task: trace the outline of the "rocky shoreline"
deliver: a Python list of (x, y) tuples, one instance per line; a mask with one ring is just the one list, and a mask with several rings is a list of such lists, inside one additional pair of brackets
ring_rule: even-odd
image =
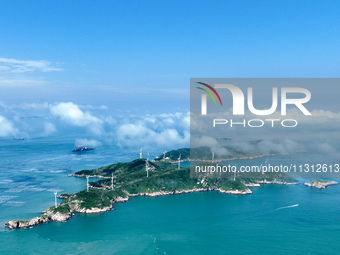
[(155, 197), (169, 195), (185, 194), (198, 192), (209, 191), (218, 191), (221, 193), (233, 194), (238, 195), (252, 194), (253, 192), (249, 189), (248, 188), (244, 190), (229, 190), (217, 189), (203, 188), (199, 188), (197, 189), (182, 190), (176, 191), (161, 191), (149, 193), (142, 193), (134, 194), (130, 194), (125, 191), (125, 192), (129, 197), (144, 196)]
[(73, 177), (86, 178), (86, 177), (97, 178), (110, 179), (111, 177), (99, 175), (93, 175), (77, 174), (70, 174), (66, 176), (71, 177)]
[(228, 190), (218, 189), (219, 192), (222, 193), (237, 195), (246, 195), (254, 193), (248, 188), (244, 190)]
[(61, 222), (65, 222), (69, 220), (72, 216), (73, 214), (72, 212), (66, 213), (68, 214), (63, 214), (59, 212), (55, 213), (53, 213), (51, 209), (47, 209), (49, 210), (44, 211), (42, 215), (36, 217), (30, 220), (12, 220), (4, 224), (10, 230), (17, 229), (31, 228), (34, 226), (47, 223), (51, 221)]
[(295, 185), (299, 184), (298, 180), (297, 182), (288, 182), (280, 180), (275, 179), (271, 181), (269, 181), (265, 179), (257, 182), (259, 184), (271, 184), (286, 185)]
[[(11, 220), (4, 225), (11, 230), (16, 229), (31, 228), (34, 226), (50, 222), (51, 221), (62, 222), (66, 222), (73, 216), (75, 212), (92, 214), (97, 213), (102, 213), (107, 212), (115, 208), (113, 205), (116, 202), (125, 202), (129, 201), (130, 197), (143, 196), (155, 197), (160, 196), (170, 195), (177, 194), (184, 194), (197, 192), (210, 191), (217, 191), (221, 193), (236, 195), (246, 195), (254, 193), (248, 187), (260, 187), (260, 184), (268, 184), (291, 185), (298, 184), (298, 182), (286, 182), (274, 179), (275, 180), (268, 180), (264, 179), (264, 180), (253, 182), (255, 183), (243, 183), (248, 188), (241, 190), (236, 189), (224, 190), (220, 188), (213, 189), (209, 188), (199, 188), (184, 190), (162, 191), (131, 194), (124, 190), (126, 197), (116, 197), (111, 201), (111, 205), (106, 207), (101, 208), (95, 207), (89, 209), (87, 208), (81, 208), (79, 205), (81, 201), (72, 201), (76, 203), (71, 206), (69, 212), (65, 214), (59, 213), (61, 212), (54, 213), (52, 209), (50, 208), (43, 212), (43, 214), (34, 218), (30, 220)], [(330, 185), (336, 184), (336, 182), (329, 182), (327, 186)], [(68, 197), (60, 196), (58, 197), (66, 200)]]
[[(11, 230), (16, 229), (20, 229), (31, 228), (37, 225), (44, 224), (52, 221), (61, 222), (65, 222), (69, 220), (73, 216), (75, 212), (82, 213), (88, 213), (90, 214), (107, 212), (113, 209), (113, 204), (116, 202), (125, 202), (129, 201), (130, 197), (141, 196), (146, 196), (153, 197), (169, 195), (176, 194), (186, 194), (190, 193), (215, 190), (221, 193), (240, 195), (252, 194), (253, 193), (250, 189), (242, 190), (232, 190), (212, 189), (201, 188), (197, 189), (194, 189), (174, 191), (162, 191), (146, 193), (130, 194), (124, 190), (124, 193), (128, 196), (124, 197), (117, 197), (112, 201), (110, 206), (101, 208), (94, 207), (90, 209), (80, 208), (78, 203), (70, 208), (72, 209), (67, 214), (63, 214), (59, 212), (54, 213), (51, 208), (43, 212), (43, 214), (34, 218), (30, 220), (11, 220), (4, 225)], [(60, 196), (60, 198), (66, 198)]]
[[(82, 213), (86, 213), (90, 214), (101, 213), (107, 212), (113, 209), (113, 203), (111, 203), (111, 205), (107, 207), (100, 208), (94, 207), (89, 209), (85, 208), (81, 208), (78, 206), (73, 207), (68, 213), (52, 212), (54, 211), (50, 208), (43, 212), (42, 211), (42, 215), (36, 217), (29, 220), (12, 220), (6, 223), (5, 224), (5, 228), (6, 227), (10, 230), (16, 229), (20, 229), (31, 228), (37, 225), (44, 224), (52, 221), (59, 222), (67, 222), (73, 216), (75, 216), (75, 212)], [(123, 200), (119, 201), (123, 202)]]
[(335, 185), (339, 183), (335, 181), (321, 180), (312, 180), (308, 182), (305, 182), (304, 185), (306, 186), (313, 187), (319, 189), (324, 189), (331, 185)]

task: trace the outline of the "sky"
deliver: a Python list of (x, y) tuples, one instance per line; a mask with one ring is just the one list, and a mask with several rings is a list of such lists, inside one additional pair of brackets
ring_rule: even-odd
[[(190, 77), (339, 77), (340, 57), (339, 36), (340, 26), (340, 1), (280, 1), (276, 0), (242, 1), (106, 1), (45, 1), (41, 0), (15, 1), (5, 1), (0, 2), (0, 137), (22, 136), (33, 137), (55, 135), (59, 132), (71, 129), (83, 132), (83, 137), (97, 137), (120, 131), (121, 141), (116, 137), (117, 144), (142, 143), (145, 138), (160, 137), (159, 146), (163, 146), (169, 136), (173, 138), (173, 146), (183, 146), (188, 144), (188, 113), (190, 109)], [(131, 128), (138, 135), (131, 137), (126, 135)]]

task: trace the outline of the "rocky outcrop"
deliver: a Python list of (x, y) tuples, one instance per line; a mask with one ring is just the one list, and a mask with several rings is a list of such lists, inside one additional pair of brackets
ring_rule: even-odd
[(246, 186), (249, 187), (258, 187), (262, 186), (259, 184), (270, 184), (287, 185), (295, 185), (299, 183), (298, 181), (292, 182), (288, 182), (283, 180), (277, 179), (270, 180), (264, 179), (262, 180), (257, 181), (250, 183), (241, 182)]
[(66, 176), (71, 177), (76, 177), (83, 178), (87, 177), (94, 178), (102, 178), (107, 179), (111, 178), (111, 177), (100, 175), (93, 175), (77, 174), (70, 174)]
[(29, 220), (13, 220), (6, 223), (5, 224), (6, 227), (11, 230), (18, 228), (30, 228), (37, 225), (47, 223), (51, 220), (50, 218), (41, 216), (39, 216)]
[(256, 182), (259, 184), (272, 184), (287, 185), (296, 185), (300, 183), (298, 181), (294, 182), (287, 182), (279, 179), (267, 180), (266, 179)]
[(170, 195), (175, 193), (175, 191), (157, 191), (159, 192), (143, 193), (139, 193), (139, 195), (143, 196), (147, 196), (154, 197), (159, 196)]
[(12, 230), (17, 228), (22, 229), (27, 228), (31, 228), (34, 226), (50, 222), (51, 221), (61, 222), (65, 222), (69, 220), (73, 214), (70, 212), (66, 214), (63, 214), (59, 212), (54, 213), (51, 209), (47, 209), (49, 210), (44, 211), (42, 215), (36, 217), (30, 220), (13, 220), (6, 223), (5, 225), (8, 229)]
[(195, 189), (181, 190), (163, 191), (152, 192), (140, 193), (135, 194), (131, 194), (126, 191), (123, 192), (126, 194), (128, 195), (126, 196), (145, 196), (154, 197), (167, 195), (178, 194), (183, 194), (197, 192), (212, 190), (213, 189), (201, 188), (193, 188)]
[(101, 208), (93, 207), (89, 209), (85, 208), (79, 208), (79, 210), (77, 210), (77, 212), (84, 213), (92, 214), (97, 213), (102, 213), (107, 212), (113, 209), (113, 205), (111, 204), (110, 206)]
[(63, 214), (59, 212), (55, 213), (51, 213), (49, 216), (49, 218), (53, 221), (60, 222), (64, 222), (68, 221), (71, 217), (71, 213), (67, 214)]
[(206, 191), (210, 189), (204, 188), (196, 188), (194, 189), (185, 190), (175, 191), (175, 194), (183, 194), (197, 192)]
[(217, 189), (220, 193), (224, 193), (238, 195), (244, 195), (251, 194), (253, 193), (248, 187), (247, 189), (241, 190), (229, 190)]
[(242, 183), (247, 187), (260, 187), (260, 184), (258, 183)]
[(125, 196), (127, 197), (116, 197), (114, 198), (114, 202), (125, 202), (129, 201), (129, 196)]
[(305, 186), (314, 187), (318, 189), (324, 189), (331, 185), (335, 185), (339, 183), (335, 181), (325, 180), (312, 180), (308, 182), (305, 182), (304, 184)]

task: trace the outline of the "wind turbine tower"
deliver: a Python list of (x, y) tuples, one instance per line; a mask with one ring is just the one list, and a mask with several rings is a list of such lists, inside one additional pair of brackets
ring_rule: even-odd
[(89, 176), (86, 176), (87, 180), (87, 186), (86, 184), (87, 188), (87, 193), (89, 190)]
[(57, 192), (54, 193), (55, 197), (55, 208), (57, 208)]
[(150, 156), (149, 157), (149, 153), (147, 156), (146, 165), (147, 179), (148, 177), (149, 165), (148, 161)]
[(163, 158), (165, 162), (166, 149), (164, 152), (164, 157)]
[[(268, 171), (267, 165), (268, 161), (268, 156), (265, 162), (266, 170)], [(263, 167), (262, 168), (262, 174), (264, 174)]]
[(142, 159), (142, 148), (140, 148), (140, 159)]
[(112, 171), (111, 184), (111, 188), (113, 191), (113, 173)]
[(181, 154), (180, 153), (178, 160), (178, 169), (180, 169), (180, 164), (181, 160), (180, 162), (181, 158)]

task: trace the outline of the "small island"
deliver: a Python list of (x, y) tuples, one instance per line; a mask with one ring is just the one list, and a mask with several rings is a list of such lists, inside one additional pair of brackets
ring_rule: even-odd
[[(178, 168), (177, 164), (173, 164), (171, 159), (177, 157), (179, 153), (188, 152), (188, 148), (168, 152), (169, 156), (162, 160), (159, 155), (158, 160), (149, 161), (149, 160), (142, 158), (129, 162), (118, 163), (90, 170), (83, 170), (75, 173), (70, 176), (82, 178), (100, 177), (100, 180), (93, 182), (89, 182), (87, 189), (81, 191), (73, 194), (65, 193), (57, 197), (64, 200), (59, 205), (51, 207), (38, 216), (30, 220), (11, 220), (5, 224), (9, 230), (25, 228), (30, 228), (34, 226), (52, 221), (63, 222), (67, 221), (77, 213), (102, 213), (114, 209), (114, 203), (121, 202), (127, 202), (131, 196), (148, 196), (153, 197), (158, 196), (189, 193), (207, 191), (216, 191), (222, 193), (237, 195), (245, 195), (253, 193), (248, 187), (257, 187), (263, 184), (279, 184), (283, 185), (298, 184), (297, 180), (288, 178), (284, 173), (275, 173), (271, 172), (263, 173), (254, 173), (251, 178), (245, 174), (239, 172), (230, 174), (229, 178), (210, 178), (203, 176), (200, 178), (190, 178), (190, 167), (184, 168)], [(208, 164), (205, 162), (201, 162), (197, 164)], [(241, 158), (245, 155), (237, 155)]]
[(309, 181), (304, 183), (305, 186), (313, 187), (319, 189), (324, 189), (331, 185), (335, 185), (339, 183), (338, 182), (330, 180), (311, 180)]

